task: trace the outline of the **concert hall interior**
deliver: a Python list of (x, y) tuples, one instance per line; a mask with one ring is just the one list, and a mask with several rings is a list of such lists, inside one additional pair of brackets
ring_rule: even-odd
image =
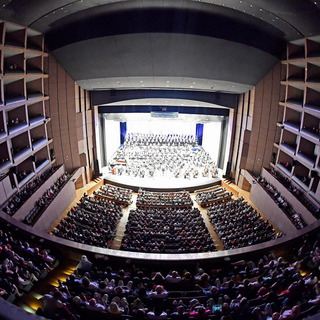
[(0, 0), (0, 320), (28, 319), (85, 320), (93, 317), (97, 319), (199, 319), (228, 320), (319, 319), (320, 309), (320, 0), (50, 0)]

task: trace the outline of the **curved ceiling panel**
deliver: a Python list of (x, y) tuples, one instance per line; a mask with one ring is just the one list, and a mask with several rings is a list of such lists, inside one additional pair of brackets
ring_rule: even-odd
[(265, 52), (249, 46), (235, 42), (209, 37), (182, 34), (164, 33), (146, 33), (140, 34), (121, 35), (97, 38), (71, 44), (53, 51), (56, 58), (63, 64), (70, 75), (87, 90), (111, 88), (115, 89), (132, 88), (147, 88), (162, 87), (182, 89), (216, 90), (221, 86), (221, 91), (243, 92), (254, 86), (269, 69), (277, 62), (277, 58)]
[(237, 93), (246, 91), (256, 84), (285, 52), (284, 47), (286, 42), (313, 35), (320, 35), (320, 1), (315, 0), (110, 0), (2, 0), (0, 8), (0, 18), (30, 27), (45, 34), (48, 48), (52, 50), (62, 65), (79, 84), (90, 90), (145, 87), (152, 88), (167, 88), (211, 90)]

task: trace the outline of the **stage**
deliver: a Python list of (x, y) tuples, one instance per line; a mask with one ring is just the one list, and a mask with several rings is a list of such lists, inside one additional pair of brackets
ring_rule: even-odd
[(222, 180), (219, 176), (212, 178), (206, 177), (192, 178), (188, 179), (159, 176), (151, 178), (147, 178), (134, 177), (123, 175), (114, 175), (107, 171), (103, 171), (103, 177), (106, 183), (122, 187), (131, 189), (135, 192), (137, 192), (139, 188), (150, 191), (156, 191), (165, 192), (185, 190), (192, 193), (196, 190), (206, 188), (213, 186), (220, 185)]

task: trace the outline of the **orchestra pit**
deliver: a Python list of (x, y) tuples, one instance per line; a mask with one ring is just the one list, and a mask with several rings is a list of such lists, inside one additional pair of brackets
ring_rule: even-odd
[(212, 0), (58, 0), (3, 0), (0, 6), (0, 319), (15, 320), (160, 319), (264, 320), (305, 319), (320, 319), (320, 2), (312, 0)]

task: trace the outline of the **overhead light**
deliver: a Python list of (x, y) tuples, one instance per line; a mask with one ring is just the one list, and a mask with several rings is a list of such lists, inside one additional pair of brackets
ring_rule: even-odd
[(140, 79), (140, 83), (143, 83), (142, 79), (141, 81)]

